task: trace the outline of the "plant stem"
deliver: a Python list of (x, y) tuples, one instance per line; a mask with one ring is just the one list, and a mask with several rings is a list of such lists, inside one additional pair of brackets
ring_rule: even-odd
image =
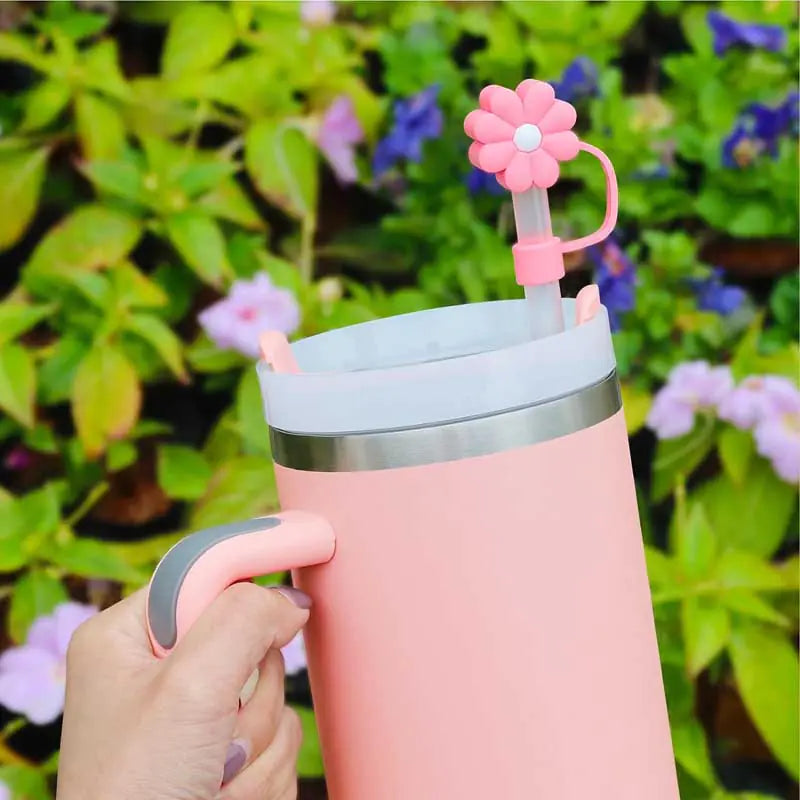
[(310, 284), (313, 279), (314, 271), (314, 240), (316, 229), (316, 215), (312, 212), (303, 217), (301, 225), (301, 233), (299, 263), (301, 277), (306, 284)]
[(4, 742), (19, 730), (26, 725), (26, 719), (20, 716), (9, 721), (0, 732), (0, 741)]
[(66, 518), (65, 522), (68, 527), (74, 527), (91, 509), (100, 498), (105, 494), (109, 487), (108, 482), (102, 481), (91, 489), (80, 505)]

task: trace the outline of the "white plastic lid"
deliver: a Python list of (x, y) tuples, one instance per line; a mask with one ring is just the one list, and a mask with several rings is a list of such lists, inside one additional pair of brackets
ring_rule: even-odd
[(592, 319), (575, 327), (575, 300), (564, 299), (563, 307), (567, 328), (563, 333), (531, 341), (527, 303), (523, 300), (476, 303), (415, 312), (338, 329), (295, 342), (291, 345), (301, 373), (275, 373), (264, 361), (257, 364), (267, 419), (271, 427), (289, 432), (318, 435), (381, 431), (426, 426), (493, 414), (546, 401), (576, 392), (605, 378), (616, 366), (606, 310), (602, 306)]

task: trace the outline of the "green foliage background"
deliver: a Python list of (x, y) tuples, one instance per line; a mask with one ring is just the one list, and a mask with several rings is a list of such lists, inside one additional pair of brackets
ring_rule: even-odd
[[(777, 105), (795, 88), (798, 43), (792, 2), (723, 3), (719, 9), (739, 19), (785, 26), (789, 45), (781, 54), (735, 47), (720, 58), (713, 53), (705, 3), (339, 2), (333, 25), (305, 26), (296, 3), (246, 3), (4, 4), (0, 38), (0, 445), (5, 454), (22, 445), (31, 458), (24, 470), (4, 470), (0, 498), (0, 570), (5, 575), (6, 643), (20, 643), (32, 621), (69, 596), (107, 603), (142, 584), (170, 544), (194, 529), (270, 511), (277, 506), (269, 447), (254, 370), (244, 356), (218, 349), (198, 328), (195, 315), (238, 279), (263, 271), (295, 293), (303, 309), (302, 335), (423, 307), (517, 296), (509, 248), (513, 222), (507, 198), (469, 194), (463, 118), (486, 82), (514, 85), (528, 75), (555, 81), (575, 57), (588, 55), (599, 67), (599, 94), (579, 103), (580, 134), (612, 157), (620, 179), (620, 231), (638, 268), (637, 302), (615, 338), (635, 462), (674, 744), (684, 798), (790, 796), (798, 775), (796, 488), (780, 481), (754, 450), (751, 436), (704, 416), (689, 436), (656, 445), (642, 426), (654, 391), (677, 362), (699, 358), (731, 365), (737, 377), (770, 372), (797, 380), (797, 142), (786, 136), (775, 159), (764, 156), (744, 170), (723, 168), (720, 149), (742, 109), (754, 101)], [(440, 139), (426, 143), (424, 159), (379, 182), (371, 175), (370, 152), (391, 124), (392, 101), (438, 83), (446, 127)], [(56, 745), (10, 719), (0, 744), (0, 777), (23, 798), (50, 798)], [(360, 183), (345, 190), (333, 180), (314, 143), (321, 114), (341, 94), (350, 95), (367, 137), (359, 152)], [(598, 226), (605, 189), (597, 166), (578, 158), (552, 195), (554, 228), (563, 236), (579, 235)], [(708, 275), (709, 263), (730, 252), (754, 299), (731, 318), (700, 310), (686, 280)], [(322, 772), (311, 711), (303, 711), (307, 733), (300, 773)], [(727, 703), (745, 712), (739, 728), (725, 728), (714, 711)], [(586, 259), (579, 255), (565, 284), (574, 289), (590, 280)], [(301, 706), (308, 698), (302, 686), (291, 688)]]

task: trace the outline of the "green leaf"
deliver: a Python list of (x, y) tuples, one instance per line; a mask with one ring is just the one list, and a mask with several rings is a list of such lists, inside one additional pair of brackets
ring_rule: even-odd
[(68, 600), (68, 595), (61, 581), (41, 570), (31, 570), (19, 578), (14, 586), (8, 614), (8, 630), (13, 641), (20, 643), (24, 641), (30, 626), (37, 617), (50, 613), (59, 604)]
[(718, 446), (721, 460), (726, 473), (735, 484), (741, 486), (745, 479), (751, 459), (755, 450), (753, 435), (748, 431), (743, 431), (731, 426), (723, 428), (718, 441)]
[(218, 159), (210, 159), (188, 165), (182, 172), (176, 182), (182, 191), (191, 198), (201, 193), (212, 189), (229, 179), (231, 175), (237, 171), (238, 165), (232, 162)]
[(178, 379), (185, 384), (190, 379), (184, 365), (182, 352), (183, 346), (178, 336), (159, 318), (151, 314), (137, 313), (128, 316), (126, 322), (126, 329), (139, 336), (151, 345)]
[(114, 161), (120, 157), (124, 149), (126, 140), (125, 127), (119, 112), (113, 103), (86, 92), (78, 95), (75, 102), (75, 120), (78, 138), (80, 142), (83, 157), (90, 161)]
[(63, 110), (69, 101), (71, 94), (69, 84), (56, 79), (50, 79), (42, 82), (29, 92), (25, 100), (25, 114), (20, 127), (21, 131), (33, 131), (48, 126)]
[(0, 495), (0, 573), (13, 572), (25, 566), (29, 559), (29, 554), (25, 551), (24, 544), (29, 532), (25, 530), (25, 519), (23, 509), (18, 500), (10, 496), (6, 497)]
[(235, 42), (236, 34), (233, 19), (226, 10), (210, 3), (194, 3), (188, 6), (173, 19), (169, 27), (162, 57), (162, 71), (166, 78), (174, 78), (183, 74), (201, 72), (215, 66), (224, 58)]
[(692, 579), (701, 579), (706, 577), (710, 574), (716, 560), (718, 547), (715, 532), (710, 524), (703, 505), (699, 502), (694, 502), (691, 507), (685, 524), (678, 524), (677, 531), (677, 558), (685, 577)]
[(787, 575), (779, 568), (758, 556), (748, 552), (734, 549), (727, 549), (720, 557), (714, 569), (714, 577), (719, 584), (728, 589), (746, 589), (756, 591), (772, 591), (795, 590), (799, 587), (796, 577), (794, 581), (787, 580)]
[(292, 706), (300, 718), (303, 734), (303, 739), (300, 751), (298, 755), (297, 772), (300, 777), (318, 777), (324, 775), (324, 768), (314, 712), (308, 708), (300, 706)]
[(0, 61), (18, 61), (40, 71), (44, 71), (48, 65), (48, 58), (36, 50), (32, 39), (16, 33), (0, 31)]
[(41, 321), (51, 315), (55, 307), (51, 304), (45, 305), (33, 305), (17, 301), (8, 301), (0, 303), (0, 347), (36, 325)]
[(159, 484), (169, 496), (176, 499), (195, 500), (201, 497), (207, 488), (212, 475), (212, 470), (202, 453), (189, 447), (178, 445), (161, 445), (158, 450), (157, 469), (158, 480)]
[(249, 198), (236, 181), (231, 179), (220, 182), (216, 187), (206, 194), (199, 198), (196, 204), (198, 208), (213, 216), (229, 221), (252, 230), (263, 230), (265, 225)]
[(40, 489), (29, 493), (20, 498), (0, 497), (0, 572), (12, 572), (24, 567), (56, 530), (60, 522), (59, 496), (54, 483), (49, 483)]
[(705, 787), (712, 788), (716, 787), (716, 779), (709, 753), (705, 734), (702, 727), (696, 719), (690, 719), (671, 726), (671, 732), (673, 748), (676, 762)]
[(658, 441), (652, 468), (652, 477), (651, 496), (654, 501), (658, 502), (672, 492), (679, 481), (689, 476), (711, 451), (714, 443), (714, 422), (709, 417), (701, 416), (693, 431), (685, 436)]
[(52, 563), (66, 570), (72, 575), (87, 578), (99, 578), (133, 584), (142, 583), (147, 580), (147, 573), (130, 565), (107, 543), (97, 540), (75, 537), (64, 543), (54, 545), (45, 553)]
[(95, 347), (85, 356), (78, 369), (72, 391), (72, 412), (80, 441), (89, 457), (96, 456), (104, 450), (109, 440), (123, 437), (130, 432), (138, 417), (141, 401), (141, 388), (134, 368), (119, 350), (109, 345)]
[(796, 488), (777, 477), (770, 464), (758, 456), (752, 463), (745, 479), (744, 490), (732, 482), (725, 474), (703, 485), (697, 491), (696, 496), (702, 503), (722, 544), (765, 557), (773, 555), (786, 535), (788, 526), (797, 501)]
[(45, 424), (38, 424), (32, 429), (24, 433), (23, 440), (26, 446), (39, 452), (53, 454), (58, 453), (58, 444), (52, 429)]
[(44, 773), (35, 767), (18, 765), (5, 765), (0, 767), (0, 781), (11, 790), (13, 800), (51, 800), (52, 796)]
[(216, 287), (222, 287), (224, 279), (232, 277), (232, 269), (227, 257), (224, 238), (218, 224), (213, 219), (198, 211), (188, 211), (168, 217), (165, 223), (169, 239), (189, 267), (205, 282)]
[(318, 185), (317, 152), (314, 146), (299, 129), (288, 124), (261, 119), (248, 130), (245, 141), (245, 162), (247, 170), (259, 191), (269, 200), (297, 218), (313, 216), (316, 212)]
[(800, 776), (798, 733), (800, 729), (798, 688), (800, 681), (797, 653), (785, 634), (767, 627), (749, 624), (734, 628), (729, 649), (735, 678), (743, 701), (756, 727), (779, 761), (796, 780)]
[(36, 211), (49, 151), (49, 147), (43, 147), (36, 150), (18, 150), (0, 153), (0, 229), (0, 252), (17, 242), (26, 230)]
[(106, 463), (107, 469), (111, 472), (117, 472), (129, 466), (135, 462), (138, 454), (135, 445), (128, 441), (116, 441), (110, 443), (106, 456)]
[(645, 545), (645, 552), (647, 572), (651, 584), (659, 586), (669, 586), (675, 583), (678, 577), (675, 561), (662, 551), (654, 547)]
[(75, 375), (80, 364), (90, 347), (90, 342), (75, 334), (68, 333), (59, 339), (50, 355), (42, 364), (39, 374), (39, 385), (40, 401), (47, 405), (64, 401), (69, 398)]
[(244, 371), (236, 391), (236, 408), (239, 429), (242, 440), (242, 446), (245, 453), (269, 456), (271, 452), (267, 425), (266, 424), (263, 403), (257, 373), (254, 367)]
[(112, 38), (105, 38), (83, 51), (80, 73), (81, 82), (85, 87), (96, 90), (113, 98), (121, 100), (127, 99), (130, 94), (130, 89), (120, 69), (117, 44)]
[(29, 352), (22, 346), (15, 344), (5, 344), (0, 349), (0, 408), (18, 422), (26, 427), (32, 427), (34, 423), (34, 404), (36, 389), (36, 376), (34, 362)]
[(652, 404), (652, 396), (647, 392), (628, 382), (623, 382), (620, 387), (625, 414), (628, 436), (635, 434), (645, 423)]
[(167, 294), (161, 286), (143, 274), (130, 262), (123, 262), (112, 269), (109, 274), (117, 297), (129, 307), (165, 307), (169, 301)]
[(193, 370), (202, 373), (218, 373), (253, 364), (235, 350), (222, 350), (203, 335), (186, 349), (186, 357)]
[(82, 165), (81, 170), (92, 182), (99, 191), (144, 206), (149, 205), (153, 198), (144, 186), (144, 175), (136, 163), (132, 160), (120, 161), (88, 161)]
[(216, 470), (205, 494), (193, 508), (189, 520), (188, 528), (195, 530), (267, 513), (276, 509), (278, 504), (272, 460), (257, 456), (243, 456), (223, 464)]
[(741, 616), (783, 627), (788, 628), (789, 624), (788, 618), (779, 612), (763, 599), (749, 591), (742, 589), (737, 589), (720, 593), (719, 598), (721, 603), (729, 610)]
[(99, 205), (86, 205), (76, 210), (49, 231), (39, 243), (25, 268), (27, 274), (40, 273), (61, 274), (76, 270), (94, 270), (111, 265), (123, 259), (136, 244), (142, 233), (141, 222), (124, 212)]
[(686, 652), (686, 666), (690, 675), (695, 678), (726, 646), (730, 637), (730, 617), (726, 609), (720, 606), (714, 601), (710, 601), (703, 598), (688, 598), (682, 602), (681, 615)]

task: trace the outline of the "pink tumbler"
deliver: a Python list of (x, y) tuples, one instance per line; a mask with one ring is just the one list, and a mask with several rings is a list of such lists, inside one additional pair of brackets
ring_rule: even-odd
[(289, 344), (274, 336), (264, 338), (265, 360), (258, 364), (283, 513), (195, 533), (177, 544), (158, 565), (149, 592), (148, 621), (155, 652), (166, 655), (211, 600), (235, 581), (292, 567), (294, 584), (313, 597), (314, 607), (304, 636), (330, 800), (678, 800), (676, 780), (627, 439), (607, 314), (591, 289), (576, 301), (558, 299), (558, 331), (532, 338), (531, 299), (489, 302), (418, 312), (335, 330)]

